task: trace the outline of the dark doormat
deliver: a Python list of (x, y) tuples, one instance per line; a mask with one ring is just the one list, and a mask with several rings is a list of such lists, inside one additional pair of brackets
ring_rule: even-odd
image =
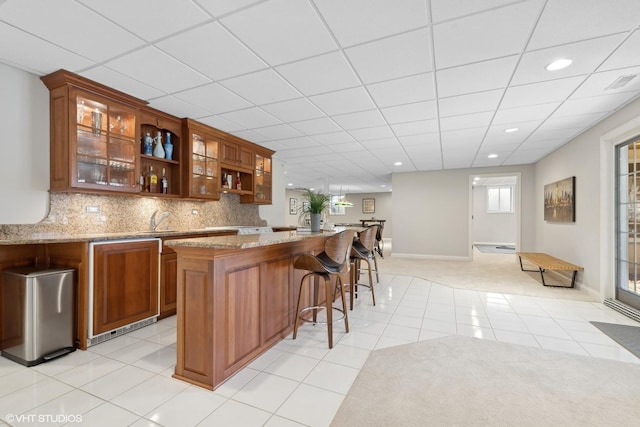
[(495, 245), (473, 244), (480, 252), (487, 253), (496, 253), (515, 254), (515, 246), (503, 245)]
[(640, 327), (592, 321), (590, 323), (637, 357), (640, 358)]

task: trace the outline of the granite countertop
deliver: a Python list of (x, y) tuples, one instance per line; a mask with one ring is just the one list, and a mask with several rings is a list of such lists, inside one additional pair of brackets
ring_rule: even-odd
[(336, 229), (331, 231), (311, 232), (301, 232), (293, 231), (273, 232), (258, 234), (221, 236), (178, 239), (165, 242), (168, 247), (186, 247), (210, 249), (242, 249), (268, 246), (283, 243), (299, 241), (311, 238), (316, 238), (320, 236), (325, 236), (333, 234), (341, 230)]
[(39, 243), (65, 243), (95, 241), (122, 240), (150, 238), (164, 238), (172, 236), (182, 236), (204, 234), (220, 232), (236, 231), (243, 227), (254, 227), (252, 226), (219, 226), (217, 227), (206, 227), (202, 229), (180, 230), (159, 230), (154, 232), (148, 231), (140, 231), (116, 233), (88, 233), (84, 234), (72, 233), (35, 233), (27, 235), (17, 236), (15, 238), (0, 240), (0, 245), (38, 244)]

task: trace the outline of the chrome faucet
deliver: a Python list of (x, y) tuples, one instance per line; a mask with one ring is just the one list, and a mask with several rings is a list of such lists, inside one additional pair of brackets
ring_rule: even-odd
[(156, 219), (156, 215), (159, 211), (160, 210), (156, 210), (152, 215), (150, 219), (150, 231), (157, 231), (158, 226), (171, 214), (169, 211), (165, 211), (160, 214), (157, 220)]

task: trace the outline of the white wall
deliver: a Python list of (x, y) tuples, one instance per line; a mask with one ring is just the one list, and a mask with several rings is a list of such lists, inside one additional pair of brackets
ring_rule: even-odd
[(285, 196), (284, 164), (278, 159), (274, 158), (272, 161), (272, 205), (259, 205), (259, 214), (261, 218), (266, 221), (267, 225), (272, 226), (280, 226), (287, 225), (287, 219), (281, 207), (286, 204)]
[[(392, 208), (392, 192), (384, 192), (382, 193), (373, 193), (351, 194), (346, 195), (349, 202), (353, 203), (354, 207), (345, 208), (345, 215), (330, 215), (328, 221), (332, 223), (360, 223), (360, 220), (373, 218), (386, 220), (383, 231), (383, 237), (391, 239), (393, 227)], [(291, 226), (297, 226), (298, 222), (298, 214), (292, 215), (289, 213), (290, 199), (294, 198), (299, 209), (302, 205), (302, 203), (305, 199), (303, 192), (296, 190), (287, 190), (285, 196), (283, 211), (285, 215), (285, 224)], [(368, 213), (366, 214), (362, 212), (362, 200), (366, 198), (371, 198), (375, 199), (375, 213)]]
[(451, 259), (468, 259), (472, 253), (469, 243), (469, 226), (471, 209), (470, 184), (470, 177), (479, 174), (521, 174), (521, 235), (520, 246), (521, 250), (532, 250), (535, 241), (533, 228), (535, 203), (533, 198), (534, 178), (534, 165), (489, 168), (481, 168), (393, 174), (393, 193), (392, 216), (394, 220), (393, 235), (393, 252), (395, 256), (404, 256)]
[[(612, 296), (614, 263), (614, 250), (606, 247), (613, 238), (613, 217), (601, 218), (602, 212), (612, 210), (614, 188), (613, 145), (601, 144), (602, 136), (640, 116), (640, 100), (636, 100), (537, 163), (535, 169), (536, 215), (534, 225), (536, 229), (536, 250), (546, 252), (584, 267), (584, 272), (578, 275), (578, 281), (590, 291), (602, 297)], [(576, 222), (562, 224), (545, 222), (543, 216), (543, 191), (544, 185), (569, 176), (576, 176)], [(603, 162), (603, 156), (610, 159)], [(600, 206), (603, 202), (608, 206)]]
[(516, 231), (517, 223), (517, 217), (516, 213), (487, 213), (487, 186), (473, 186), (473, 242), (484, 243), (507, 244), (515, 244), (517, 237)]
[(0, 152), (3, 160), (0, 169), (0, 224), (18, 224), (37, 223), (46, 217), (49, 209), (49, 92), (37, 76), (0, 63)]

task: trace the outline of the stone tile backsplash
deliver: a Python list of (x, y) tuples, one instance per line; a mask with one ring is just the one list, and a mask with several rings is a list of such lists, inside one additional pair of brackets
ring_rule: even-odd
[[(161, 225), (158, 229), (184, 230), (201, 229), (206, 227), (233, 226), (239, 225), (258, 226), (266, 225), (266, 221), (260, 219), (258, 205), (239, 204), (239, 196), (235, 194), (222, 194), (219, 201), (206, 202), (129, 196), (62, 193), (50, 193), (50, 211), (48, 216), (38, 224), (10, 225), (0, 225), (0, 240), (49, 233), (77, 234), (98, 233), (113, 233), (143, 231), (149, 230), (151, 216), (155, 210), (172, 212), (170, 216)], [(95, 206), (99, 212), (90, 212)]]

